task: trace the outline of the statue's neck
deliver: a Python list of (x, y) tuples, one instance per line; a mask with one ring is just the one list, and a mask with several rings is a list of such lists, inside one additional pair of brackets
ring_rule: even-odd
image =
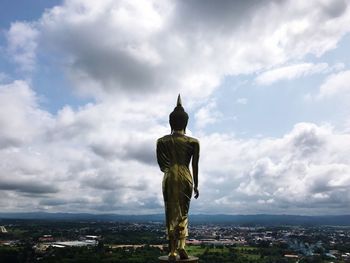
[(173, 134), (180, 135), (185, 135), (185, 131), (183, 130), (175, 130), (171, 133)]

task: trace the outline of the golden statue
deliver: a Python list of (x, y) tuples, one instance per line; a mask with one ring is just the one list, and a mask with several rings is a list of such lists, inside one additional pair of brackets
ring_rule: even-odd
[[(169, 260), (175, 260), (178, 252), (180, 259), (188, 259), (189, 257), (185, 249), (185, 242), (188, 235), (188, 215), (192, 191), (196, 194), (193, 196), (197, 199), (199, 195), (198, 186), (198, 169), (199, 153), (200, 149), (198, 140), (194, 138), (185, 135), (186, 128), (188, 121), (188, 114), (183, 109), (181, 102), (180, 94), (177, 101), (177, 105), (169, 117), (169, 121), (171, 128), (171, 134), (158, 139), (157, 144), (157, 159), (160, 169), (164, 174), (162, 185), (163, 195), (165, 205), (166, 227), (167, 237), (169, 241)], [(188, 166), (192, 158), (192, 164), (193, 180)]]

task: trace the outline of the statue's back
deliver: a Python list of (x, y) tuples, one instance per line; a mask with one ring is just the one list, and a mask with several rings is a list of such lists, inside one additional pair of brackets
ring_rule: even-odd
[(169, 168), (175, 164), (188, 166), (193, 155), (195, 144), (198, 144), (198, 140), (194, 138), (188, 136), (182, 135), (166, 135), (158, 140), (157, 147), (157, 155), (161, 154), (160, 159), (158, 155), (158, 161), (163, 159), (163, 162), (159, 163), (160, 167)]

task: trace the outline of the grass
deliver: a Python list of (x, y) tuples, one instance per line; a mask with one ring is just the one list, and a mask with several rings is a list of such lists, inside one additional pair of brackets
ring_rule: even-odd
[(209, 253), (219, 253), (223, 254), (225, 253), (229, 253), (229, 249), (227, 247), (213, 248), (204, 247), (193, 245), (194, 246), (189, 245), (191, 246), (186, 246), (186, 249), (189, 254), (194, 256), (198, 256), (202, 255), (206, 251)]

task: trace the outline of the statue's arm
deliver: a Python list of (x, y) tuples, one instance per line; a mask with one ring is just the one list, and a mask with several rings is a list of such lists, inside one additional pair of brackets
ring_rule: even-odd
[(167, 156), (166, 155), (165, 149), (164, 145), (161, 140), (158, 140), (157, 143), (156, 148), (157, 160), (159, 167), (162, 172), (165, 172), (165, 168), (166, 168), (169, 161)]
[(198, 167), (200, 151), (200, 146), (198, 141), (197, 140), (194, 144), (194, 148), (192, 160), (192, 168), (194, 184), (194, 188), (195, 196), (193, 196), (197, 199), (199, 195), (198, 186)]

